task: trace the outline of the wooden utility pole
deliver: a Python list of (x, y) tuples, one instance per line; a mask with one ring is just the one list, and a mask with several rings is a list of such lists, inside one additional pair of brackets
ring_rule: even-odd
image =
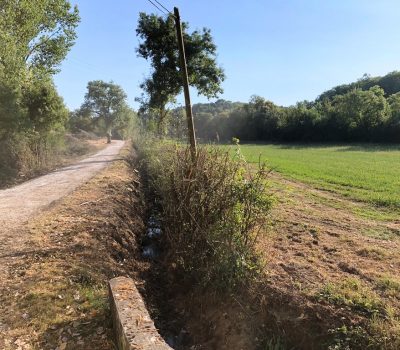
[(176, 26), (177, 35), (179, 51), (180, 55), (180, 61), (183, 84), (185, 101), (188, 130), (192, 161), (195, 162), (196, 160), (197, 149), (196, 142), (194, 124), (190, 96), (189, 87), (189, 83), (187, 67), (186, 60), (184, 42), (182, 32), (181, 22), (178, 8), (174, 6), (174, 15)]

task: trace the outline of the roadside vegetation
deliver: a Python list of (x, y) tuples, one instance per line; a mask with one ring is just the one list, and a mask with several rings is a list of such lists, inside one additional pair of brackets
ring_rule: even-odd
[(64, 126), (68, 118), (68, 112), (52, 81), (53, 74), (57, 72), (58, 68), (76, 39), (76, 28), (80, 20), (77, 8), (72, 6), (68, 1), (62, 0), (55, 1), (3, 1), (0, 6), (1, 17), (0, 22), (0, 172), (0, 181), (3, 182), (10, 177), (15, 177), (21, 171), (35, 171), (43, 167), (47, 167), (52, 156), (60, 152), (64, 145), (62, 141), (65, 130)]
[[(98, 136), (111, 135), (111, 131), (115, 129), (116, 136), (122, 138), (130, 137), (136, 115), (125, 103), (126, 95), (118, 85), (111, 84), (112, 89), (109, 95), (104, 94), (108, 84), (97, 80), (88, 84), (89, 89), (84, 106), (79, 112), (70, 113), (57, 91), (53, 81), (54, 74), (58, 72), (61, 64), (74, 44), (77, 37), (76, 30), (80, 20), (78, 8), (66, 0), (32, 0), (5, 0), (0, 5), (0, 181), (0, 186), (14, 183), (47, 171), (64, 163), (65, 158), (73, 158), (93, 149), (87, 143), (78, 141), (82, 138), (82, 130), (87, 131), (92, 139), (94, 133)], [(118, 106), (114, 106), (109, 110), (99, 110), (95, 108), (101, 98), (107, 102), (119, 93)], [(70, 137), (71, 131), (79, 135)]]
[(59, 134), (55, 133), (42, 137), (37, 134), (27, 136), (19, 134), (10, 139), (0, 142), (0, 157), (1, 161), (0, 172), (0, 188), (14, 185), (32, 178), (46, 173), (59, 167), (64, 166), (78, 160), (82, 157), (98, 150), (105, 146), (105, 142), (102, 142), (96, 134), (79, 132), (72, 134), (63, 132)]
[(272, 204), (272, 199), (266, 191), (267, 172), (262, 165), (255, 171), (250, 172), (240, 154), (232, 159), (229, 153), (218, 149), (205, 147), (198, 150), (195, 163), (191, 162), (191, 155), (188, 148), (175, 146), (169, 143), (155, 142), (140, 145), (142, 161), (148, 184), (148, 189), (157, 204), (164, 234), (162, 238), (166, 252), (165, 259), (174, 266), (176, 276), (181, 276), (185, 281), (190, 280), (190, 284), (224, 290), (232, 288), (238, 284), (244, 284), (260, 267), (260, 262), (254, 249), (259, 233), (265, 230), (264, 226)]

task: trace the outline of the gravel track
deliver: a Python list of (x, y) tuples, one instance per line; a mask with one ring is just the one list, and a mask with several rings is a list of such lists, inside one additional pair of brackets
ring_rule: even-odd
[(119, 152), (124, 145), (124, 141), (113, 141), (111, 145), (91, 156), (72, 165), (58, 169), (46, 175), (31, 180), (9, 189), (0, 190), (0, 287), (3, 275), (10, 260), (17, 256), (27, 249), (26, 244), (28, 240), (27, 234), (24, 225), (33, 217), (56, 201), (67, 195), (86, 182), (102, 169), (106, 167), (109, 163), (118, 158)]

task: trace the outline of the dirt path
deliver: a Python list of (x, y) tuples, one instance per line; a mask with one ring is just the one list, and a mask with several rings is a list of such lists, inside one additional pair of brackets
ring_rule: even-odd
[(124, 141), (114, 141), (111, 145), (95, 154), (73, 165), (56, 170), (48, 174), (26, 182), (12, 188), (0, 191), (0, 289), (2, 289), (2, 282), (7, 271), (7, 267), (12, 259), (25, 251), (27, 239), (25, 231), (21, 229), (24, 224), (36, 214), (58, 200), (70, 193), (80, 185), (87, 181), (108, 164), (117, 158), (120, 151), (124, 144)]
[[(91, 172), (94, 176), (74, 190), (70, 189), (71, 193), (54, 202), (44, 210), (33, 211), (25, 224), (16, 225), (14, 237), (5, 242), (9, 250), (0, 255), (0, 270), (3, 264), (8, 264), (0, 278), (0, 350), (107, 350), (115, 348), (108, 308), (108, 293), (107, 284), (110, 279), (117, 276), (137, 276), (139, 270), (133, 253), (136, 252), (136, 236), (145, 231), (142, 219), (144, 205), (141, 198), (139, 175), (131, 168), (132, 151), (128, 143), (120, 150), (121, 143), (75, 165), (73, 172), (81, 171), (84, 164), (98, 164), (95, 168), (85, 170), (78, 182), (82, 182)], [(93, 174), (106, 164), (110, 165)]]

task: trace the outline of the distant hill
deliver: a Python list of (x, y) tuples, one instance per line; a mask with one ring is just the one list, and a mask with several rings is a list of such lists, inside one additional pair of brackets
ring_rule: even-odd
[(220, 99), (215, 102), (207, 103), (197, 103), (193, 105), (192, 110), (195, 115), (202, 114), (210, 114), (214, 117), (218, 115), (225, 114), (227, 115), (234, 110), (243, 106), (245, 103), (237, 102), (233, 102), (222, 99)]
[(331, 89), (326, 91), (319, 96), (316, 100), (317, 102), (322, 101), (327, 99), (332, 100), (334, 96), (338, 95), (342, 95), (352, 90), (357, 89), (367, 90), (376, 85), (377, 85), (383, 89), (386, 97), (387, 97), (400, 91), (400, 71), (393, 71), (382, 77), (372, 77), (368, 75), (364, 75), (362, 78), (355, 82), (348, 84), (339, 85)]

